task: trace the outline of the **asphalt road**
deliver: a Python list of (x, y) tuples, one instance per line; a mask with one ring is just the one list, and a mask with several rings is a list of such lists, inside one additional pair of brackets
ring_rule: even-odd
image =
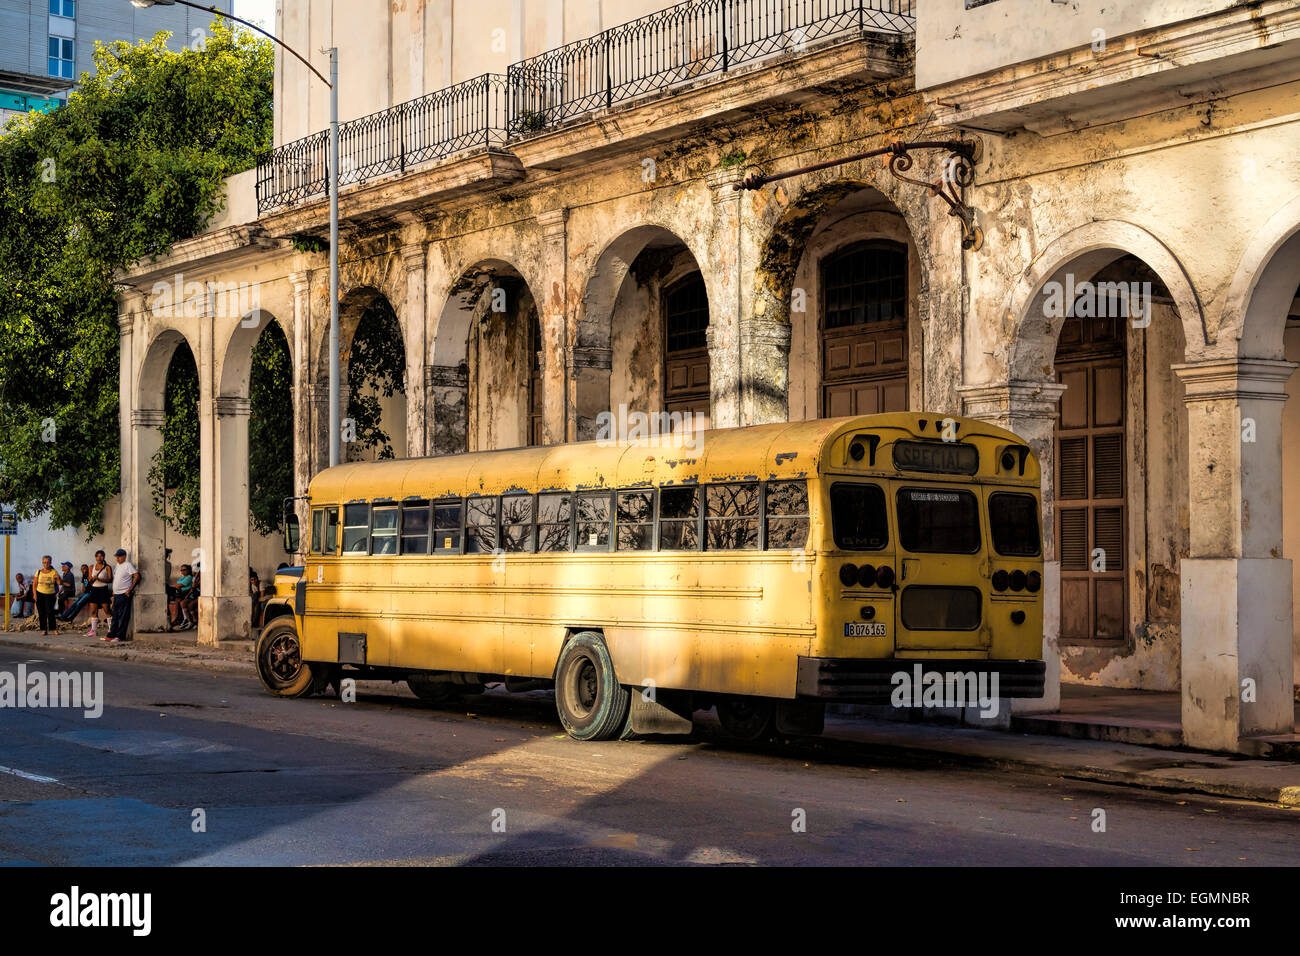
[[(696, 738), (581, 744), (564, 736), (546, 695), (484, 695), (457, 709), (433, 709), (419, 703), (401, 684), (361, 683), (356, 704), (321, 698), (285, 702), (268, 696), (254, 677), (61, 654), (33, 657), (22, 649), (0, 648), (0, 670), (102, 670), (106, 705), (99, 719), (68, 709), (0, 709), (0, 863), (91, 865), (466, 864), (1194, 865), (1289, 865), (1300, 862), (1299, 813), (1255, 804), (1018, 775), (866, 759), (850, 765), (778, 743), (759, 748), (732, 748), (706, 731)], [(1094, 831), (1095, 810), (1105, 811), (1105, 832)]]

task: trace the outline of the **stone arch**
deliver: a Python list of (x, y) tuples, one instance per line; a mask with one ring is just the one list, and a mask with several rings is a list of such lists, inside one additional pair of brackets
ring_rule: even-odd
[(1048, 282), (1061, 282), (1068, 270), (1087, 279), (1126, 254), (1141, 260), (1166, 286), (1180, 320), (1187, 353), (1198, 354), (1205, 349), (1207, 339), (1204, 313), (1196, 291), (1180, 261), (1159, 239), (1141, 227), (1120, 220), (1103, 220), (1084, 224), (1058, 237), (1021, 274), (1011, 292), (1006, 313), (1011, 322), (1010, 351), (1006, 361), (1009, 381), (1038, 381), (1052, 376), (1052, 360), (1064, 317), (1046, 317), (1044, 306)]
[(176, 348), (183, 342), (189, 346), (197, 362), (201, 353), (197, 345), (184, 331), (171, 327), (164, 327), (155, 332), (146, 348), (136, 376), (136, 395), (132, 411), (145, 410), (163, 412), (167, 372)]
[(667, 292), (693, 282), (696, 296), (703, 282), (706, 325), (712, 321), (711, 304), (719, 300), (712, 270), (704, 268), (709, 259), (678, 232), (657, 222), (644, 222), (623, 231), (606, 242), (586, 274), (575, 330), (576, 434), (581, 438), (592, 436), (596, 416), (623, 403), (633, 410), (653, 413), (670, 410), (709, 415), (709, 357), (706, 344), (668, 356), (664, 322)]
[[(930, 314), (930, 252), (915, 238), (920, 234), (912, 219), (913, 211), (902, 206), (892, 184), (863, 177), (843, 177), (811, 183), (797, 194), (772, 224), (761, 243), (759, 259), (754, 272), (754, 313), (769, 321), (789, 322), (791, 331), (787, 412), (792, 421), (822, 415), (824, 369), (821, 288), (821, 266), (824, 259), (856, 243), (882, 240), (903, 245), (907, 251), (906, 348), (899, 361), (907, 368), (906, 406), (922, 407), (924, 394), (926, 317)], [(803, 292), (794, 302), (796, 289)]]
[(488, 254), (447, 270), (452, 279), (433, 328), (427, 383), (431, 408), (433, 454), (445, 454), (484, 448), (515, 447), (540, 440), (540, 419), (534, 414), (535, 392), (540, 390), (538, 358), (540, 329), (539, 304), (532, 282), (510, 261)]
[[(279, 317), (265, 309), (256, 309), (244, 315), (232, 330), (220, 354), (221, 362), (217, 379), (219, 396), (247, 398), (249, 394), (253, 350), (265, 329), (272, 323), (278, 324), (287, 341), (292, 342), (292, 330)], [(291, 358), (297, 363), (290, 349)]]
[(1278, 321), (1296, 295), (1296, 278), (1300, 273), (1300, 195), (1296, 195), (1278, 210), (1251, 239), (1231, 280), (1220, 322), (1214, 339), (1215, 351), (1227, 355), (1274, 359), (1283, 357), (1284, 322)]

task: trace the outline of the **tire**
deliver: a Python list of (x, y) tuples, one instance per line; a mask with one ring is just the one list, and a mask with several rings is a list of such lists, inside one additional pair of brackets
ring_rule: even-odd
[(293, 619), (275, 620), (262, 631), (255, 647), (255, 659), (258, 676), (266, 689), (275, 696), (293, 698), (306, 696), (314, 691), (318, 683), (318, 670), (324, 672), (322, 665), (312, 665), (301, 659), (301, 650)]
[(613, 739), (621, 735), (627, 726), (630, 704), (630, 691), (618, 683), (610, 655), (602, 637), (594, 632), (580, 632), (563, 647), (556, 669), (555, 699), (558, 716), (566, 732), (575, 739), (584, 741)]
[(764, 740), (772, 736), (775, 730), (775, 703), (767, 698), (741, 696), (720, 697), (716, 703), (718, 719), (725, 734), (735, 739), (752, 742)]

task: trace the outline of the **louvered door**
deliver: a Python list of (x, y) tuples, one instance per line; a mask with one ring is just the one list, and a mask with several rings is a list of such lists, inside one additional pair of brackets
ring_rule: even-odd
[(1061, 566), (1061, 639), (1075, 641), (1117, 641), (1125, 638), (1127, 566), (1124, 409), (1126, 401), (1123, 355), (1075, 362), (1063, 362), (1058, 354), (1058, 381), (1067, 386), (1062, 396), (1056, 442), (1056, 547)]

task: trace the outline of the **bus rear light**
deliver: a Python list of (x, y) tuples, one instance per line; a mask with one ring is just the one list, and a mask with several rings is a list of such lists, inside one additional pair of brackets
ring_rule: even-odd
[(886, 565), (878, 568), (876, 572), (876, 581), (877, 585), (883, 588), (888, 588), (893, 584), (895, 577), (893, 570), (890, 566)]
[(858, 568), (852, 563), (845, 563), (839, 570), (839, 577), (842, 583), (846, 587), (850, 587), (855, 586), (858, 582)]
[(992, 575), (991, 582), (994, 589), (1000, 592), (1005, 591), (1008, 586), (1009, 576), (1007, 571), (1003, 570), (998, 570)]
[(871, 587), (875, 585), (876, 581), (876, 570), (871, 564), (864, 564), (859, 570), (858, 579), (862, 587)]
[(1037, 570), (1028, 572), (1026, 586), (1028, 591), (1033, 592), (1038, 592), (1041, 587), (1041, 575)]
[(1010, 574), (1010, 587), (1012, 591), (1020, 591), (1024, 589), (1027, 583), (1025, 571), (1015, 570)]
[(1022, 610), (1016, 610), (1011, 613), (1010, 617), (1013, 624), (1018, 625), (1022, 624), (1026, 618), (1025, 612)]
[(874, 606), (868, 605), (860, 607), (860, 615), (865, 620), (872, 620), (875, 615), (875, 610)]

